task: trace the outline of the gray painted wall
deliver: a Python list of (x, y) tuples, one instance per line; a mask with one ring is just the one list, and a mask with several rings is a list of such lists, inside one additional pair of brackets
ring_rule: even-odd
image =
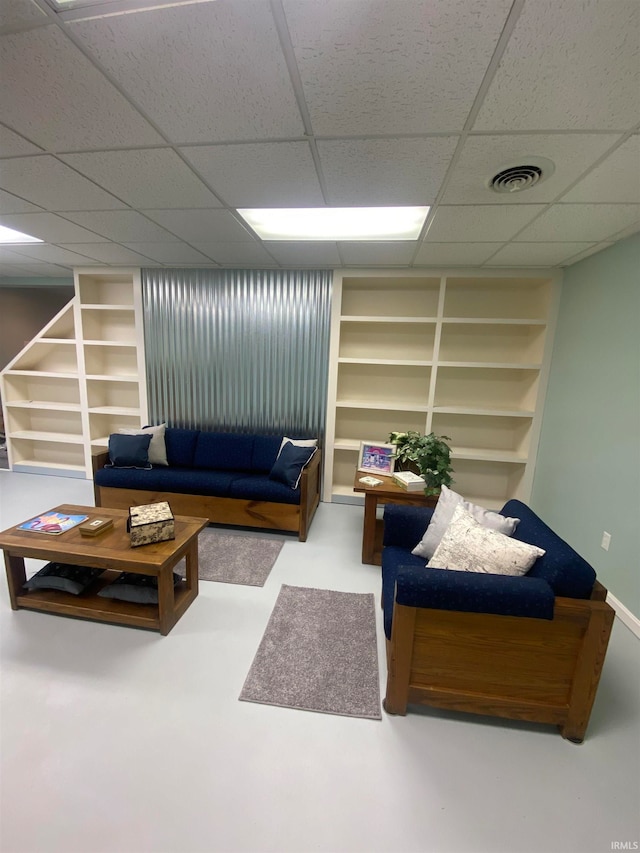
[(41, 330), (74, 296), (74, 289), (72, 281), (69, 285), (54, 285), (45, 287), (35, 286), (0, 286), (0, 370), (5, 368), (9, 361), (17, 355), (27, 343), (31, 341)]
[[(531, 502), (536, 512), (594, 566), (602, 583), (635, 615), (640, 617), (640, 235), (635, 235), (567, 269), (565, 273)], [(613, 538), (608, 552), (602, 549), (600, 543), (605, 529)]]

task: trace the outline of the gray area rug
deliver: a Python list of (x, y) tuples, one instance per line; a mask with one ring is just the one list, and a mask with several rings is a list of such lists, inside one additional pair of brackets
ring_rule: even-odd
[(377, 719), (381, 719), (374, 599), (373, 594), (359, 594), (283, 585), (280, 592), (240, 696), (239, 700), (339, 715)]
[[(284, 544), (284, 539), (245, 536), (226, 533), (213, 528), (205, 528), (200, 534), (198, 539), (199, 551), (199, 580), (263, 587)], [(174, 570), (185, 577), (185, 564), (182, 560)]]

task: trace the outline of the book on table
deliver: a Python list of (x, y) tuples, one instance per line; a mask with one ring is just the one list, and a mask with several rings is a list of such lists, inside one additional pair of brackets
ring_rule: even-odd
[(414, 473), (409, 471), (398, 471), (393, 474), (394, 483), (399, 486), (408, 491), (414, 491), (418, 492), (424, 490), (426, 484), (423, 476)]
[(67, 514), (54, 511), (49, 511), (33, 518), (19, 525), (18, 529), (43, 533), (51, 535), (58, 535), (84, 522), (90, 516), (86, 515), (79, 515)]

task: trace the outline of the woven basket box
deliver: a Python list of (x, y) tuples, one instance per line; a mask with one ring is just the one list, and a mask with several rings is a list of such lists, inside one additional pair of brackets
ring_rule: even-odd
[(130, 507), (127, 528), (130, 534), (132, 547), (175, 539), (175, 522), (169, 503), (165, 501), (146, 505)]

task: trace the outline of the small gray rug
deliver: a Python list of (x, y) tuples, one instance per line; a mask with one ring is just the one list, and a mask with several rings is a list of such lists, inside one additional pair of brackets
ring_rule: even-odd
[[(199, 553), (198, 559), (200, 580), (263, 587), (284, 544), (284, 539), (242, 536), (222, 532), (214, 528), (206, 528), (198, 535)], [(182, 560), (173, 571), (185, 576), (185, 564)]]
[(381, 719), (374, 599), (373, 594), (360, 594), (283, 585), (239, 698), (246, 701), (339, 715)]

